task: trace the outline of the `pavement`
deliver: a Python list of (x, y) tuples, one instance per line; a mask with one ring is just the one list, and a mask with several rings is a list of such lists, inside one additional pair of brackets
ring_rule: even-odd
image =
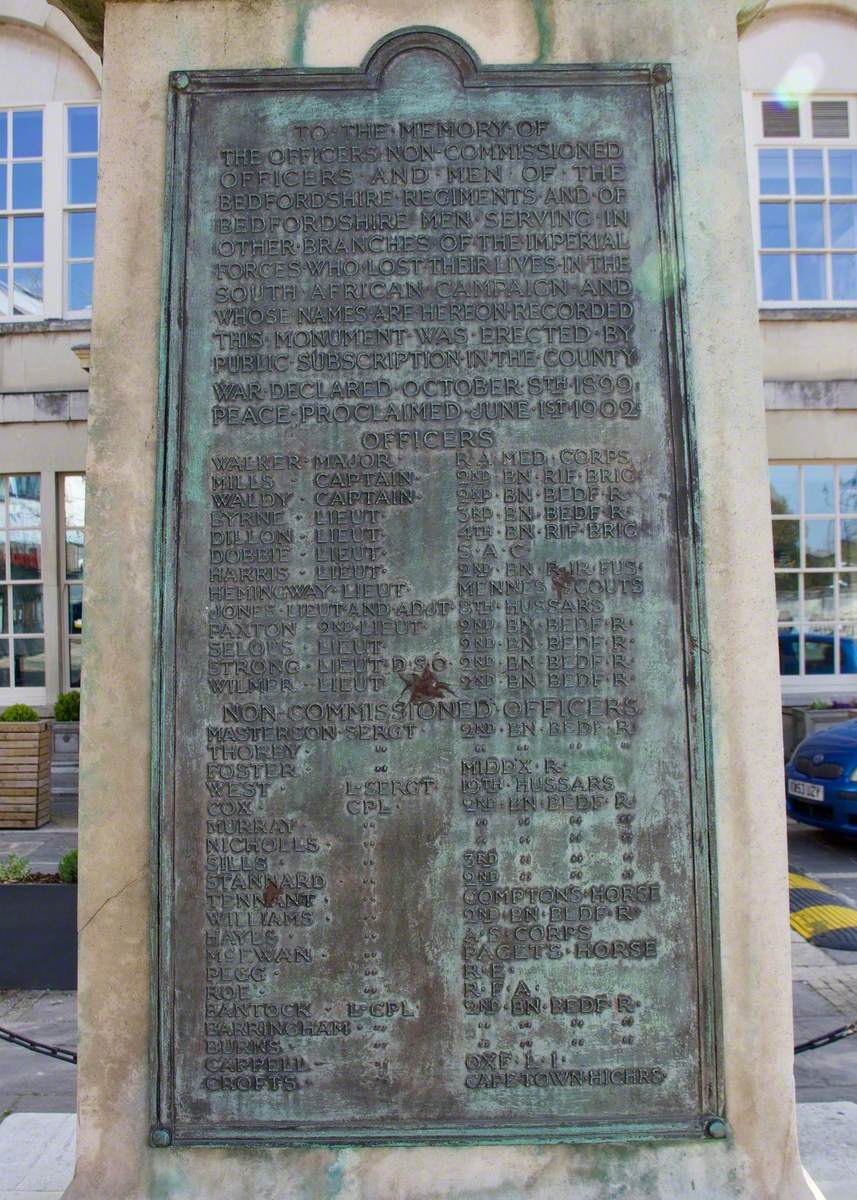
[[(59, 1200), (73, 1173), (75, 1118), (75, 1067), (0, 1041), (0, 1200)], [(823, 1200), (857, 1200), (857, 1039), (857, 1035), (795, 1057), (798, 1127), (802, 1159)], [(798, 1044), (857, 1020), (857, 952), (818, 948), (792, 932), (792, 952), (795, 1044)], [(819, 880), (849, 904), (857, 905), (857, 840), (840, 839), (789, 821), (789, 869)], [(0, 992), (0, 1024), (49, 1044), (76, 1047), (76, 992)], [(11, 851), (29, 857), (34, 870), (53, 871), (61, 855), (76, 844), (75, 809), (55, 803), (54, 820), (39, 831), (4, 831), (0, 836), (0, 860)]]
[[(0, 1122), (12, 1114), (73, 1112), (76, 1104), (76, 1066), (0, 1041)], [(77, 994), (73, 992), (31, 991), (0, 991), (0, 1026), (47, 1044), (73, 1049), (77, 1046)], [(0, 1169), (0, 1182), (4, 1175)]]
[(76, 1133), (76, 1119), (73, 1113), (28, 1114), (10, 1115), (0, 1126), (0, 1200), (58, 1200), (73, 1176)]
[[(857, 951), (821, 949), (792, 932), (792, 973), (795, 1038), (796, 1045), (857, 1020)], [(857, 840), (839, 838), (789, 821), (789, 870), (807, 875), (824, 884), (850, 904), (857, 905)], [(795, 1081), (798, 1103), (848, 1101), (857, 1104), (857, 1040), (857, 1036), (795, 1056)], [(857, 1183), (855, 1183), (852, 1200), (857, 1200)]]
[(857, 1195), (857, 1176), (855, 1172), (855, 1149), (857, 1145), (857, 1105), (850, 1102), (827, 1102), (823, 1103), (799, 1103), (797, 1107), (798, 1135), (803, 1165), (824, 1200), (854, 1200)]

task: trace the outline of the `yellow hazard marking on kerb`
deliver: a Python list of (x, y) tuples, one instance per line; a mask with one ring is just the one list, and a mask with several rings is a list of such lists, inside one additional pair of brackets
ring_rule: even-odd
[(797, 888), (817, 890), (831, 894), (825, 886), (812, 878), (795, 873), (790, 872), (788, 877), (790, 888)]
[(817, 935), (847, 928), (857, 928), (857, 910), (839, 905), (816, 905), (790, 914), (791, 927), (807, 940)]

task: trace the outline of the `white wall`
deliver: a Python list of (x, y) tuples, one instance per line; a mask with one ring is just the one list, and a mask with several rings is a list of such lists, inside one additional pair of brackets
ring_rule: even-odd
[(73, 50), (53, 36), (30, 27), (13, 23), (4, 18), (0, 5), (0, 105), (41, 104), (57, 100), (70, 101), (97, 100), (100, 94), (98, 82), (90, 68)]
[(857, 86), (857, 17), (837, 12), (829, 5), (817, 6), (807, 4), (805, 8), (794, 10), (771, 10), (753, 24), (741, 39), (740, 47), (741, 87), (751, 91), (773, 91), (788, 74), (792, 78), (804, 77), (812, 80), (811, 90), (826, 92), (853, 92)]
[(101, 81), (101, 61), (90, 48), (66, 16), (46, 0), (0, 0), (0, 21), (21, 26), (28, 29), (42, 32), (69, 49), (75, 57), (83, 62), (99, 86)]

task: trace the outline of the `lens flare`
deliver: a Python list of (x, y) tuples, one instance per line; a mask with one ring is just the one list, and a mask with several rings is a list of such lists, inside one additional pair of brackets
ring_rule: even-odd
[(783, 104), (793, 102), (810, 94), (816, 90), (821, 82), (824, 74), (824, 65), (822, 57), (816, 53), (805, 53), (796, 58), (784, 75), (775, 89), (776, 99)]
[(666, 252), (653, 251), (644, 259), (637, 277), (637, 285), (640, 296), (644, 301), (662, 303), (674, 295), (678, 279), (678, 265), (674, 257)]

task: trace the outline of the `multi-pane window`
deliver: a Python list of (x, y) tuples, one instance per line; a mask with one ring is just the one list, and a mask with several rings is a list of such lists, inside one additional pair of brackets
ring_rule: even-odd
[(843, 675), (857, 674), (857, 463), (773, 463), (769, 468), (781, 675), (792, 676)]
[(39, 688), (45, 686), (45, 659), (40, 475), (36, 474), (0, 476), (0, 688)]
[(79, 688), (81, 680), (81, 640), (83, 609), (85, 478), (83, 474), (65, 475), (63, 482), (64, 546), (63, 562), (64, 578), (64, 601), (66, 640), (66, 657), (69, 687)]
[(95, 227), (95, 208), (97, 184), (99, 133), (99, 110), (97, 105), (73, 105), (66, 109), (66, 171), (65, 178), (66, 198), (66, 260), (65, 283), (66, 309), (73, 313), (85, 312), (91, 309)]
[(0, 317), (41, 317), (44, 309), (44, 125), (42, 109), (0, 110)]
[(51, 101), (39, 107), (0, 107), (0, 322), (25, 322), (36, 319), (88, 317), (91, 311), (100, 122), (99, 105), (91, 102), (69, 104)]
[(857, 305), (857, 101), (849, 99), (763, 100), (756, 113), (758, 137), (754, 163), (758, 186), (759, 294), (764, 305)]

